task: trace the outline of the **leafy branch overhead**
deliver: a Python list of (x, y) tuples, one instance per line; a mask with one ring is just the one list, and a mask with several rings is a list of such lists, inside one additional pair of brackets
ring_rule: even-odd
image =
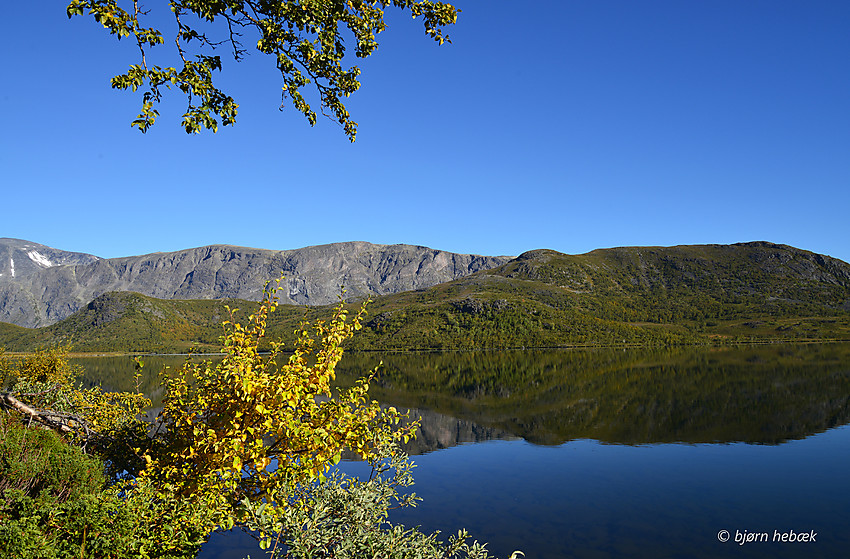
[[(164, 6), (147, 9), (137, 0), (120, 2), (116, 0), (73, 0), (67, 7), (68, 16), (88, 14), (119, 39), (132, 36), (139, 48), (139, 62), (130, 66), (127, 72), (112, 78), (112, 88), (143, 91), (142, 110), (132, 124), (144, 133), (155, 123), (164, 88), (175, 86), (188, 97), (188, 105), (182, 124), (187, 133), (196, 133), (205, 128), (216, 131), (219, 123), (226, 126), (235, 123), (238, 107), (235, 100), (213, 84), (213, 73), (222, 69), (222, 57), (213, 53), (223, 45), (237, 62), (248, 53), (247, 42), (256, 40), (256, 50), (271, 56), (282, 78), (282, 110), (287, 100), (314, 125), (317, 118), (316, 112), (304, 96), (305, 88), (312, 88), (318, 96), (319, 111), (340, 124), (351, 141), (355, 141), (357, 126), (342, 101), (360, 88), (360, 69), (346, 61), (346, 39), (350, 40), (357, 58), (367, 58), (378, 46), (376, 35), (385, 29), (384, 12), (388, 6), (409, 11), (414, 18), (421, 18), (426, 34), (440, 44), (450, 41), (443, 31), (445, 26), (455, 23), (459, 10), (450, 4), (428, 0), (171, 0), (168, 4), (176, 25), (173, 37), (167, 37), (155, 26), (145, 26), (149, 21), (164, 22), (157, 9), (164, 13)], [(176, 66), (160, 66), (148, 62), (149, 50), (173, 40)]]

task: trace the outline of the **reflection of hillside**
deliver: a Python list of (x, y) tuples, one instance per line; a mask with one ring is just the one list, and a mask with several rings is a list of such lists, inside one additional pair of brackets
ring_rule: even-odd
[[(421, 454), (466, 443), (481, 442), (489, 440), (508, 440), (520, 438), (501, 429), (482, 426), (473, 422), (438, 413), (427, 409), (413, 409), (410, 417), (420, 418), (421, 426), (416, 439), (405, 445), (405, 451), (414, 455)], [(111, 390), (135, 391), (134, 377), (135, 367), (133, 360), (128, 356), (114, 357), (80, 358), (73, 361), (85, 367), (84, 382), (87, 386), (99, 385)], [(165, 367), (177, 369), (185, 362), (185, 356), (145, 356), (139, 384), (139, 389), (153, 399), (154, 408), (147, 413), (151, 418), (161, 410), (162, 389), (159, 383), (158, 373)]]
[[(774, 444), (800, 438), (850, 422), (850, 344), (788, 345), (719, 349), (631, 350), (572, 350), (391, 354), (347, 354), (338, 369), (340, 384), (346, 384), (383, 361), (380, 377), (373, 383), (372, 397), (389, 405), (413, 409), (423, 417), (423, 430), (408, 451), (420, 453), (467, 442), (520, 437), (537, 444), (557, 444), (577, 438), (590, 438), (611, 443), (634, 444), (674, 442), (742, 442)], [(82, 359), (88, 381), (113, 389), (134, 390), (132, 361), (128, 357)], [(160, 389), (157, 373), (164, 366), (179, 367), (184, 357), (146, 357), (140, 389), (153, 397), (156, 407)]]
[[(636, 444), (674, 442), (743, 442), (772, 444), (799, 438), (850, 422), (850, 345), (781, 346), (715, 350), (627, 351), (580, 350), (566, 351), (403, 354), (383, 355), (383, 374), (374, 387), (374, 397), (397, 406), (428, 409), (494, 429), (500, 429), (538, 444), (558, 444), (575, 438), (590, 438), (612, 443)], [(345, 362), (349, 369), (363, 370), (379, 359), (370, 355), (350, 355)]]
[(411, 418), (419, 417), (422, 423), (415, 439), (404, 445), (404, 451), (412, 455), (417, 455), (455, 446), (466, 443), (482, 442), (490, 440), (515, 440), (520, 438), (502, 429), (483, 426), (470, 421), (449, 416), (425, 409), (411, 409)]
[[(108, 390), (134, 392), (137, 388), (135, 382), (135, 363), (132, 357), (126, 356), (111, 356), (107, 357), (88, 357), (72, 359), (73, 363), (81, 365), (84, 369), (83, 383), (89, 386), (98, 385)], [(184, 364), (187, 356), (177, 355), (147, 355), (142, 357), (143, 365), (139, 379), (138, 389), (152, 399), (154, 407), (160, 404), (163, 390), (160, 384), (159, 374), (164, 368), (177, 369)], [(199, 361), (203, 357), (214, 360), (221, 359), (221, 356), (203, 356), (192, 358)]]

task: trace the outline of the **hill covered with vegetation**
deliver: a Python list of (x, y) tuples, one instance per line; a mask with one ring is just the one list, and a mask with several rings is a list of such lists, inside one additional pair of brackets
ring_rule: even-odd
[(647, 345), (771, 339), (821, 339), (850, 338), (850, 265), (841, 261), (790, 247), (765, 243), (668, 247), (635, 247), (597, 250), (583, 255), (568, 255), (548, 250), (531, 251), (502, 266), (422, 291), (406, 292), (376, 300), (372, 308), (373, 318), (358, 343), (371, 348), (417, 347), (421, 348), (548, 347), (567, 345)]
[[(429, 288), (378, 297), (369, 306), (369, 317), (350, 349), (377, 350), (463, 349), (525, 347), (670, 345), (770, 341), (850, 339), (850, 265), (839, 260), (786, 246), (758, 242), (740, 244), (602, 249), (581, 255), (568, 255), (549, 250), (532, 250), (505, 264)], [(256, 304), (237, 300), (163, 300), (132, 293), (107, 293), (67, 319), (45, 328), (29, 329), (0, 324), (0, 344), (15, 352), (53, 344), (72, 344), (77, 351), (185, 351), (193, 346), (203, 352), (216, 349), (227, 314), (225, 304), (242, 309), (237, 317), (243, 320)], [(269, 334), (292, 342), (300, 319), (318, 320), (329, 315), (329, 307), (303, 307), (282, 304), (269, 323)]]

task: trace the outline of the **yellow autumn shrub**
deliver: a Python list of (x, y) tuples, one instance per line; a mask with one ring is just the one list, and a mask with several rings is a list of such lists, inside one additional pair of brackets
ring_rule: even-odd
[(246, 518), (244, 503), (261, 502), (272, 517), (299, 503), (291, 497), (298, 486), (322, 478), (329, 468), (338, 462), (346, 448), (369, 460), (378, 447), (392, 441), (410, 438), (417, 426), (399, 423), (403, 416), (395, 408), (383, 409), (367, 395), (374, 371), (344, 391), (334, 391), (335, 369), (343, 354), (342, 345), (360, 326), (365, 306), (351, 319), (341, 303), (336, 307), (330, 320), (302, 324), (294, 351), (286, 355), (281, 343), (271, 342), (271, 351), (263, 355), (258, 348), (265, 334), (267, 317), (277, 306), (276, 290), (267, 288), (259, 309), (243, 325), (233, 320), (225, 322), (224, 357), (219, 363), (187, 361), (177, 373), (163, 376), (165, 395), (151, 446), (137, 449), (147, 465), (128, 489), (156, 500), (169, 501), (205, 530), (242, 524)]

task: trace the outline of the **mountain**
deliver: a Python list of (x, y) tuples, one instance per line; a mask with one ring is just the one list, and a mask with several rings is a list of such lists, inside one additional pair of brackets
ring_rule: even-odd
[(51, 269), (91, 265), (97, 262), (99, 258), (90, 254), (62, 251), (33, 242), (8, 238), (0, 238), (0, 321), (9, 322), (29, 326), (40, 324), (37, 311), (40, 297), (32, 288), (34, 279)]
[(15, 279), (19, 280), (33, 274), (52, 267), (72, 265), (88, 264), (98, 261), (98, 257), (89, 254), (63, 251), (29, 241), (9, 238), (0, 238), (0, 278), (8, 280)]
[(0, 321), (27, 327), (46, 326), (68, 317), (102, 294), (117, 291), (130, 291), (162, 299), (213, 299), (236, 298), (255, 300), (260, 299), (264, 283), (285, 274), (280, 302), (302, 305), (322, 305), (335, 302), (344, 286), (347, 296), (375, 296), (431, 286), (507, 262), (511, 258), (459, 254), (410, 245), (379, 245), (362, 242), (348, 242), (279, 251), (220, 245), (214, 245), (179, 251), (109, 259), (60, 251), (34, 243), (12, 239), (0, 239), (0, 256), (5, 267), (0, 278)]
[(550, 250), (532, 250), (503, 265), (421, 291), (401, 293), (375, 300), (371, 318), (356, 342), (360, 347), (372, 349), (416, 348), (547, 347), (570, 345), (613, 345), (673, 343), (702, 343), (712, 340), (795, 339), (850, 339), (850, 265), (839, 260), (784, 245), (757, 242), (736, 244), (602, 249), (579, 255), (568, 255)]
[[(200, 300), (172, 300), (158, 299), (132, 292), (110, 292), (101, 295), (84, 307), (65, 319), (49, 326), (32, 329), (0, 322), (0, 346), (12, 351), (28, 351), (43, 347), (70, 345), (77, 352), (151, 352), (168, 353), (185, 352), (194, 347), (207, 353), (220, 350), (219, 338), (223, 333), (221, 322), (230, 316), (225, 306), (239, 309), (238, 315), (241, 320), (256, 309), (256, 303), (232, 299)], [(282, 306), (274, 318), (283, 330), (283, 321), (287, 319), (285, 330), (294, 330), (300, 318), (304, 316), (304, 308), (291, 305)]]
[[(586, 346), (646, 346), (776, 341), (850, 340), (850, 265), (839, 260), (783, 245), (758, 242), (737, 244), (603, 249), (580, 255), (569, 255), (550, 250), (532, 250), (503, 264), (436, 285), (373, 298), (365, 325), (348, 347), (365, 350), (455, 349)], [(227, 305), (240, 308), (244, 316), (255, 308), (255, 303), (242, 300), (166, 300), (129, 292), (113, 292), (102, 294), (66, 319), (45, 328), (31, 329), (0, 323), (0, 346), (19, 351), (47, 345), (71, 343), (78, 351), (184, 351), (193, 345), (204, 351), (216, 350)], [(327, 318), (330, 307), (282, 305), (268, 320), (269, 337), (293, 342), (293, 332), (301, 318)]]

